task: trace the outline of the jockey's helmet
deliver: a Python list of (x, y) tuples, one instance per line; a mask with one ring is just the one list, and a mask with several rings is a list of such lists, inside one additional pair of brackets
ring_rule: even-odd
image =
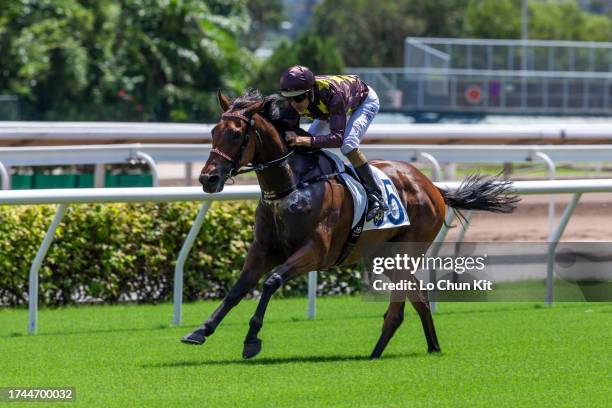
[(309, 68), (297, 65), (289, 68), (285, 71), (283, 73), (280, 80), (281, 94), (286, 97), (291, 97), (299, 95), (309, 91), (315, 85), (315, 76)]

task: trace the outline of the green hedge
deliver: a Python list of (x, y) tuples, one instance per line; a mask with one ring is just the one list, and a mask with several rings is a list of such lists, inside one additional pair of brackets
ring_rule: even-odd
[[(40, 271), (40, 303), (57, 306), (86, 301), (101, 301), (112, 303), (123, 301), (156, 302), (171, 300), (174, 268), (179, 251), (199, 208), (199, 203), (172, 203), (168, 204), (117, 204), (75, 205), (69, 206)], [(206, 217), (204, 224), (185, 264), (184, 297), (186, 301), (223, 297), (236, 279), (239, 273), (251, 241), (255, 204), (246, 202), (234, 203), (213, 203)], [(0, 210), (0, 304), (19, 305), (27, 302), (28, 278), (29, 269), (55, 211), (53, 206), (28, 206), (18, 207), (2, 206)], [(351, 293), (359, 290), (361, 284), (357, 268), (336, 269), (319, 275), (319, 294)], [(306, 292), (307, 284), (305, 277), (288, 283), (281, 292), (285, 295), (302, 294)]]

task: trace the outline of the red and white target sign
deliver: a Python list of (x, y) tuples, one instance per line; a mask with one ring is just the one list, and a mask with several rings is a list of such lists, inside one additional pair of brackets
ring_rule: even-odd
[(481, 87), (480, 87), (476, 85), (471, 85), (466, 89), (465, 93), (465, 97), (468, 102), (472, 104), (476, 104), (480, 102), (482, 98), (482, 92)]

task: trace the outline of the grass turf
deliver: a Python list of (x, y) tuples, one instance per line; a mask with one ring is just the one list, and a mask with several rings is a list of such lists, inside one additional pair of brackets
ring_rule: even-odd
[(351, 407), (498, 406), (610, 406), (609, 394), (612, 383), (611, 304), (565, 303), (547, 307), (531, 303), (442, 303), (434, 317), (443, 354), (429, 356), (418, 316), (407, 306), (405, 320), (380, 360), (370, 362), (367, 358), (380, 332), (385, 303), (364, 301), (359, 297), (319, 298), (317, 318), (313, 321), (305, 319), (306, 299), (272, 299), (262, 334), (263, 352), (253, 360), (245, 361), (240, 357), (249, 317), (256, 307), (254, 301), (245, 301), (234, 310), (202, 347), (179, 344), (179, 338), (196, 326), (213, 310), (218, 302), (202, 302), (184, 306), (185, 323), (179, 327), (169, 327), (172, 305), (89, 306), (41, 311), (39, 317), (39, 335), (26, 336), (27, 310), (0, 309), (0, 387), (76, 386), (77, 406), (210, 406), (214, 407), (281, 406), (301, 407), (342, 406)]

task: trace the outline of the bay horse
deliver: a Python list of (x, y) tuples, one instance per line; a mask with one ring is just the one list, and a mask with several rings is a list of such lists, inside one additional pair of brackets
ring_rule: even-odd
[[(261, 351), (262, 343), (258, 336), (262, 327), (267, 306), (273, 294), (287, 281), (310, 271), (324, 271), (336, 265), (351, 228), (353, 213), (353, 201), (347, 188), (336, 177), (324, 178), (312, 183), (299, 183), (315, 175), (334, 171), (328, 161), (319, 154), (296, 154), (296, 150), (288, 147), (283, 137), (285, 131), (303, 132), (299, 127), (299, 117), (280, 96), (262, 97), (258, 91), (249, 90), (232, 102), (220, 90), (217, 97), (224, 112), (212, 132), (212, 149), (199, 178), (205, 192), (212, 193), (221, 191), (229, 178), (246, 170), (254, 170), (263, 194), (256, 210), (253, 241), (238, 279), (217, 308), (202, 325), (181, 339), (183, 343), (201, 345), (211, 335), (230, 310), (239, 303), (268, 271), (257, 308), (249, 323), (249, 329), (244, 342), (243, 358), (252, 358)], [(372, 248), (388, 242), (422, 242), (425, 249), (431, 244), (444, 222), (446, 205), (458, 210), (481, 210), (506, 213), (513, 211), (517, 198), (507, 194), (508, 183), (493, 177), (473, 176), (454, 193), (438, 188), (422, 173), (411, 164), (399, 161), (374, 160), (369, 162), (384, 172), (392, 180), (412, 224), (400, 228), (365, 231), (341, 265), (356, 263), (367, 248)], [(403, 320), (405, 300), (392, 299), (383, 318), (382, 332), (371, 354), (371, 358), (379, 358)], [(421, 319), (429, 352), (441, 352), (426, 292), (417, 292), (417, 296), (409, 300)]]

